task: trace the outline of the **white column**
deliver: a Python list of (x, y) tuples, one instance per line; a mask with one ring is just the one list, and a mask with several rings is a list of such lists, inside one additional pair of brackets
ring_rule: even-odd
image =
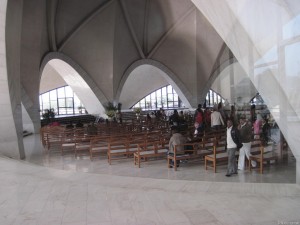
[[(0, 123), (0, 154), (10, 157), (15, 158), (21, 159), (25, 157), (23, 144), (21, 136), (22, 134), (22, 130), (16, 128), (22, 123), (21, 109), (20, 98), (18, 95), (18, 90), (13, 90), (20, 86), (13, 82), (19, 82), (19, 79), (16, 80), (8, 77), (8, 73), (6, 49), (6, 20), (7, 4), (7, 0), (0, 0), (0, 106), (1, 110)], [(16, 121), (15, 119), (19, 114), (19, 117)]]

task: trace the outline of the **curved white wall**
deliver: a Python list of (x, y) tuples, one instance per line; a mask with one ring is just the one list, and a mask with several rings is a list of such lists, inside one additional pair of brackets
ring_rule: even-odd
[[(197, 0), (192, 0), (200, 11), (203, 13), (229, 47), (263, 98), (279, 126), (290, 146), (293, 153), (297, 160), (297, 182), (300, 183), (300, 152), (299, 148), (300, 132), (300, 101), (299, 97), (295, 98), (293, 93), (300, 88), (300, 70), (299, 61), (300, 49), (299, 45), (300, 41), (299, 21), (293, 25), (289, 25), (300, 13), (300, 6), (299, 1), (293, 0), (288, 1), (254, 0), (226, 0), (222, 1), (216, 0), (205, 1)], [(271, 48), (275, 48), (277, 57), (275, 61), (269, 61), (265, 55)], [(288, 49), (290, 44), (295, 44), (294, 50)], [(255, 62), (260, 62), (260, 68), (256, 67)]]
[(49, 70), (47, 67), (52, 67), (52, 69), (56, 70), (58, 74), (62, 77), (66, 84), (68, 84), (76, 94), (85, 107), (87, 111), (91, 114), (98, 115), (104, 115), (105, 111), (103, 106), (97, 98), (95, 94), (93, 92), (91, 88), (85, 81), (78, 73), (75, 69), (65, 62), (59, 59), (53, 59), (48, 62), (44, 69)]

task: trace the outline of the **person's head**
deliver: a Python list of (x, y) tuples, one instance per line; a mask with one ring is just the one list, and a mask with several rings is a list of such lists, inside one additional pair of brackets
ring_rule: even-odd
[(176, 116), (178, 113), (178, 112), (175, 108), (174, 113)]
[(223, 106), (222, 102), (219, 102), (218, 105), (218, 111), (220, 108), (221, 110)]
[(202, 104), (198, 104), (198, 109), (201, 109), (202, 108)]
[(229, 128), (233, 125), (233, 121), (230, 119), (228, 119), (227, 122), (227, 127)]
[(243, 124), (247, 122), (246, 117), (245, 115), (241, 115), (240, 118), (240, 124)]

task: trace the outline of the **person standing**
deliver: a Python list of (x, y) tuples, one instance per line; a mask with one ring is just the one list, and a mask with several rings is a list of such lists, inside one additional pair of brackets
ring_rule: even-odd
[(199, 103), (198, 107), (195, 112), (194, 117), (194, 121), (196, 125), (196, 123), (198, 124), (198, 128), (196, 129), (200, 132), (204, 130), (203, 129), (204, 125), (203, 127), (204, 115), (202, 109), (201, 110), (202, 105), (200, 104)]
[(228, 161), (227, 171), (226, 176), (229, 177), (234, 174), (237, 174), (237, 166), (235, 154), (238, 149), (242, 147), (242, 145), (240, 141), (239, 132), (237, 128), (233, 126), (233, 124), (232, 120), (228, 119), (227, 122), (227, 138), (226, 136), (227, 141), (227, 145)]
[(169, 121), (170, 125), (174, 126), (178, 126), (179, 124), (179, 119), (180, 121), (179, 115), (177, 110), (175, 109), (172, 115), (170, 116)]
[[(239, 130), (240, 134), (240, 139), (243, 145), (239, 152), (238, 167), (239, 170), (244, 170), (245, 168), (245, 156), (246, 156), (248, 160), (251, 155), (250, 151), (251, 151), (252, 130), (252, 129), (244, 115), (243, 114), (240, 118)], [(251, 161), (252, 165), (252, 167), (256, 167), (256, 163), (257, 164), (255, 161)]]
[(253, 125), (254, 135), (254, 139), (260, 139), (261, 128), (262, 124), (262, 118), (260, 114), (258, 112), (256, 118), (256, 119)]
[(217, 111), (216, 108), (213, 108), (213, 113), (211, 113), (211, 128), (217, 130), (221, 129), (222, 125), (224, 125), (224, 122), (220, 112)]

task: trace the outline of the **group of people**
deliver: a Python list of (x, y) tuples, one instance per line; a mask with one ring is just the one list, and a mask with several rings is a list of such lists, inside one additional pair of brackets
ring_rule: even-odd
[[(254, 138), (257, 138), (267, 142), (269, 135), (269, 126), (267, 121), (263, 119), (259, 120), (255, 119), (254, 123), (248, 120), (245, 115), (241, 115), (238, 122), (236, 118), (233, 114), (227, 117), (226, 141), (226, 145), (228, 156), (228, 163), (226, 176), (229, 177), (235, 174), (237, 174), (238, 170), (245, 170), (245, 157), (249, 160), (251, 153), (251, 142), (253, 138), (252, 125), (254, 129)], [(203, 112), (201, 108), (201, 103), (196, 110), (194, 115), (195, 125), (195, 129), (194, 136), (197, 136), (199, 132), (203, 131), (204, 127), (208, 125), (206, 123), (208, 114)], [(211, 129), (215, 130), (219, 130), (225, 125), (223, 117), (220, 108), (216, 109), (216, 107), (210, 115), (210, 125)], [(172, 135), (169, 144), (169, 154), (173, 154), (173, 150), (176, 145), (181, 145), (187, 143), (187, 138), (180, 134), (177, 127), (173, 127), (172, 131)], [(239, 149), (239, 158), (237, 163), (235, 154)], [(257, 163), (255, 161), (251, 161), (252, 167), (256, 167)], [(175, 115), (171, 120), (178, 117), (177, 112)], [(177, 166), (179, 166), (179, 162), (177, 162)], [(258, 113), (258, 119), (260, 116)]]
[[(245, 158), (246, 156), (248, 160), (249, 159), (251, 154), (250, 151), (251, 149), (252, 131), (251, 123), (248, 122), (245, 116), (241, 116), (240, 119), (239, 125), (237, 127), (233, 125), (233, 123), (232, 119), (227, 119), (227, 123), (226, 139), (227, 143), (228, 163), (226, 176), (229, 177), (234, 174), (237, 174), (238, 169), (239, 170), (244, 170), (245, 168)], [(236, 163), (235, 153), (239, 150), (239, 156), (238, 163)], [(251, 161), (252, 165), (250, 166), (255, 167), (257, 163), (255, 161)]]
[(224, 123), (224, 117), (221, 112), (221, 106), (219, 103), (218, 108), (218, 109), (214, 107), (211, 113), (211, 109), (205, 108), (204, 112), (202, 109), (202, 105), (200, 104), (199, 103), (198, 107), (195, 112), (194, 116), (195, 124), (194, 122), (195, 130), (194, 135), (196, 136), (200, 133), (204, 131), (204, 129), (209, 129), (218, 130), (222, 128), (225, 124)]

